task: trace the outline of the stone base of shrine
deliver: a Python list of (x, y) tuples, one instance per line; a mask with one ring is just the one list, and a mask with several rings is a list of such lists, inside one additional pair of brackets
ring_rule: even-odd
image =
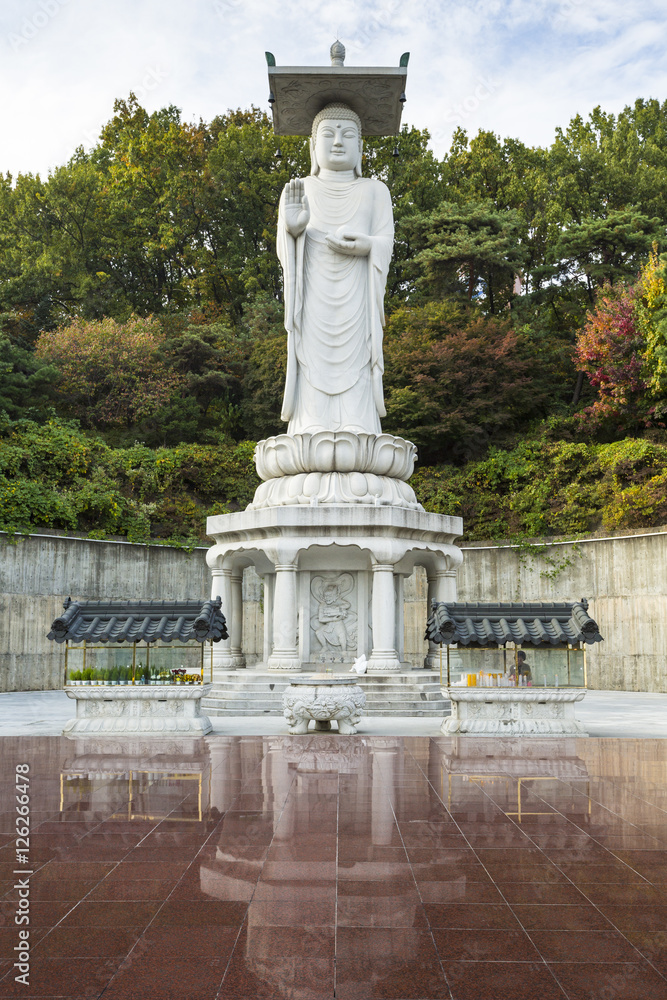
[(76, 702), (76, 718), (69, 720), (62, 731), (64, 736), (116, 736), (120, 734), (163, 737), (184, 736), (202, 736), (212, 731), (210, 719), (201, 713), (201, 699), (210, 692), (212, 684), (184, 685), (115, 687), (65, 687), (66, 695)]
[(446, 735), (505, 736), (587, 736), (584, 726), (575, 718), (575, 706), (586, 694), (585, 689), (497, 688), (472, 688), (450, 687), (442, 690), (451, 701), (451, 716), (444, 720), (440, 731)]
[(230, 638), (217, 643), (212, 655), (213, 679), (219, 682), (223, 671), (235, 670), (245, 664), (242, 581), (244, 568), (252, 566), (263, 581), (264, 639), (261, 667), (277, 673), (298, 673), (310, 664), (349, 670), (357, 657), (366, 656), (369, 673), (390, 674), (405, 670), (403, 639), (403, 583), (418, 564), (426, 567), (430, 600), (456, 600), (456, 570), (463, 558), (453, 539), (462, 533), (462, 519), (394, 505), (352, 503), (303, 505), (295, 503), (209, 517), (206, 532), (216, 540), (206, 557), (212, 573), (212, 596), (221, 597)]

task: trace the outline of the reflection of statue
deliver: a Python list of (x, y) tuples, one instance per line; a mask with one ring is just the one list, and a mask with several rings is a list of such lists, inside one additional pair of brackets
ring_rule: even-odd
[(317, 614), (311, 618), (311, 625), (323, 651), (327, 651), (344, 654), (350, 648), (356, 647), (356, 616), (351, 610), (350, 602), (344, 598), (353, 588), (354, 582), (352, 575), (345, 573), (332, 580), (326, 580), (321, 576), (314, 577), (311, 584), (311, 591), (319, 605)]
[(382, 385), (382, 337), (384, 288), (393, 244), (393, 217), (389, 191), (381, 181), (361, 177), (361, 119), (348, 107), (337, 104), (327, 106), (313, 120), (311, 143), (311, 177), (291, 180), (285, 187), (280, 203), (277, 247), (285, 278), (285, 325), (288, 332), (287, 373), (282, 418), (289, 422), (288, 434), (300, 434), (325, 430), (381, 433), (380, 418), (385, 415)]

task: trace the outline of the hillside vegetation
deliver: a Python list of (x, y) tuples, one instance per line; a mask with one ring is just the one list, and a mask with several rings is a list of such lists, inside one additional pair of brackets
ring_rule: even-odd
[[(276, 138), (265, 115), (256, 109), (228, 113), (208, 123), (186, 124), (174, 106), (149, 115), (132, 96), (117, 104), (97, 143), (48, 176), (0, 177), (0, 529), (13, 532), (48, 528), (191, 546), (203, 540), (206, 515), (244, 508), (254, 493), (253, 441), (285, 430), (279, 419), (285, 364), (281, 274), (275, 251), (277, 205), (285, 181), (309, 170), (306, 141)], [(385, 347), (386, 431), (407, 437), (419, 446), (420, 464), (412, 482), (426, 509), (463, 516), (468, 539), (532, 536), (647, 527), (667, 523), (667, 164), (667, 103), (640, 99), (616, 117), (597, 108), (586, 120), (576, 116), (548, 148), (527, 147), (517, 139), (458, 130), (443, 161), (429, 151), (429, 133), (405, 126), (398, 137), (365, 143), (364, 170), (391, 186), (397, 242), (387, 285)]]

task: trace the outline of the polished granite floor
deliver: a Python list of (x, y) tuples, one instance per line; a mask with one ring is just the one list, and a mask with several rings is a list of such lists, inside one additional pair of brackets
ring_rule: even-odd
[[(667, 741), (654, 739), (491, 739), (314, 734), (306, 736), (213, 736), (195, 740), (114, 742), (31, 736), (1, 738), (2, 774), (0, 861), (0, 997), (126, 1000), (264, 1000), (374, 1000), (553, 1000), (667, 1000)], [(16, 912), (24, 912), (15, 871), (29, 871), (30, 985), (15, 982)], [(16, 859), (15, 769), (27, 763), (31, 818), (29, 865)]]

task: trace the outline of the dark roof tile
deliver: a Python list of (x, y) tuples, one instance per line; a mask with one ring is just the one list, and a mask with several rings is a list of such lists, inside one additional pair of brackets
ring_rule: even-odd
[(216, 642), (228, 637), (225, 619), (221, 609), (221, 598), (203, 602), (195, 600), (171, 601), (87, 601), (73, 602), (68, 598), (64, 606), (64, 614), (54, 620), (47, 638), (60, 643), (65, 641), (98, 643), (171, 642), (185, 643), (191, 641), (203, 642), (209, 640)]
[(434, 601), (426, 630), (426, 639), (439, 644), (459, 644), (467, 646), (501, 646), (510, 642), (519, 645), (546, 646), (562, 646), (603, 641), (596, 622), (587, 614), (588, 602), (584, 598), (580, 602), (534, 603), (509, 602), (505, 603), (442, 603)]

